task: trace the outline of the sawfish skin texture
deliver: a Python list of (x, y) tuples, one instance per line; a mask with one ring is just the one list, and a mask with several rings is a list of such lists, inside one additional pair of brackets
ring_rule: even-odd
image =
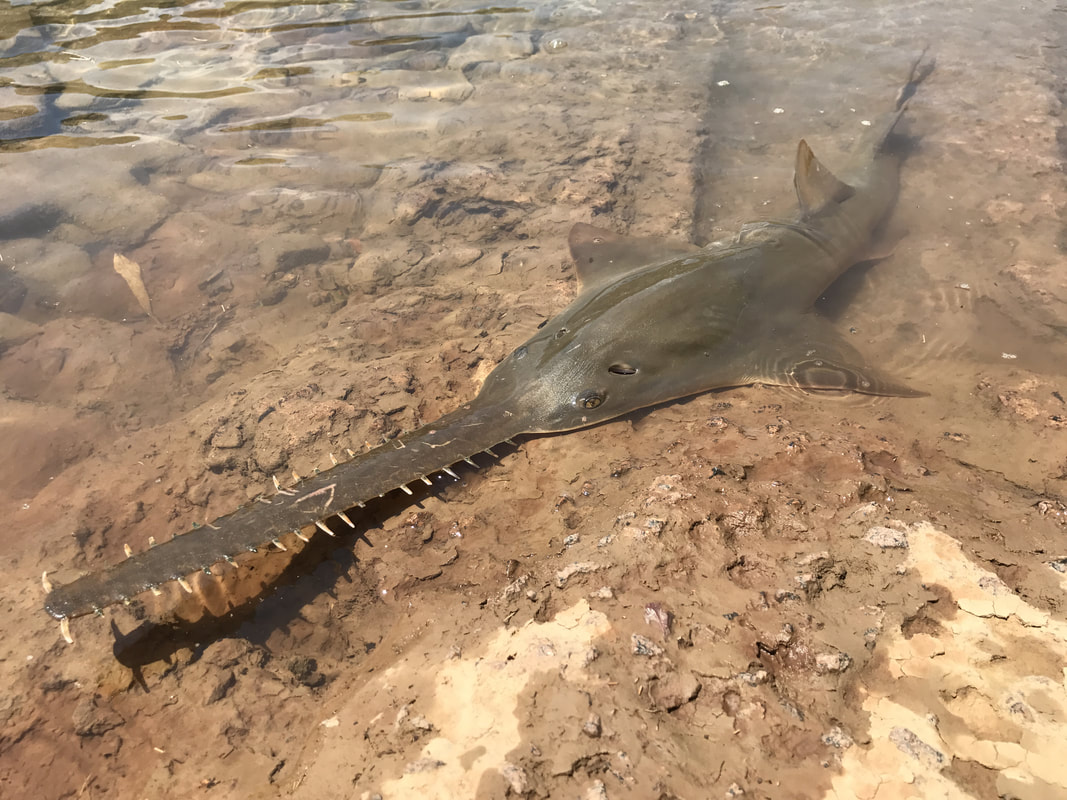
[(813, 308), (814, 301), (850, 266), (869, 257), (872, 236), (895, 204), (901, 155), (892, 148), (892, 134), (912, 91), (934, 66), (919, 58), (897, 103), (865, 131), (853, 148), (850, 162), (836, 176), (819, 163), (804, 140), (799, 143), (794, 181), (800, 206), (794, 219), (746, 224), (733, 241), (700, 247), (681, 242), (625, 237), (590, 225), (576, 224), (568, 240), (580, 283), (576, 300), (496, 366), (473, 401), (425, 426), (288, 487), (259, 498), (228, 515), (68, 584), (48, 588), (45, 609), (63, 623), (64, 636), (70, 641), (69, 620), (175, 581), (188, 590), (187, 576), (268, 544), (284, 547), (280, 537), (294, 535), (305, 540), (315, 529), (331, 535), (353, 525), (345, 512), (394, 490), (412, 491), (407, 486), (467, 460), (519, 435), (568, 431), (600, 423), (639, 409), (714, 389), (758, 383), (908, 397), (922, 394), (867, 367), (862, 357)]

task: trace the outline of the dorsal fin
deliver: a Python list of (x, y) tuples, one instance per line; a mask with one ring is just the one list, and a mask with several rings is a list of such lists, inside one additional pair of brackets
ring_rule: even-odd
[(692, 244), (654, 237), (627, 237), (606, 229), (583, 223), (577, 223), (571, 230), (568, 239), (569, 248), (576, 265), (580, 292), (611, 281), (636, 270), (675, 256), (701, 252), (700, 248)]
[(794, 183), (801, 209), (805, 216), (817, 214), (832, 203), (839, 203), (851, 197), (854, 192), (853, 188), (841, 181), (817, 159), (806, 141), (801, 139), (798, 144), (795, 168)]

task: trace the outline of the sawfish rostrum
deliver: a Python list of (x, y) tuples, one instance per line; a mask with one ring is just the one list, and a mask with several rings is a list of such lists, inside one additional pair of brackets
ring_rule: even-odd
[(411, 493), (410, 485), (441, 471), (454, 476), (451, 467), (518, 435), (567, 431), (599, 423), (639, 409), (713, 389), (759, 383), (897, 396), (921, 394), (873, 369), (813, 308), (814, 302), (844, 270), (871, 256), (871, 238), (896, 201), (900, 156), (891, 145), (892, 134), (913, 88), (931, 69), (919, 61), (893, 108), (867, 128), (854, 147), (850, 162), (835, 175), (820, 163), (803, 139), (798, 146), (794, 181), (800, 208), (793, 219), (746, 224), (733, 240), (701, 248), (686, 243), (624, 237), (584, 223), (575, 226), (568, 239), (580, 283), (577, 299), (495, 367), (474, 400), (430, 424), (287, 487), (282, 486), (229, 514), (107, 568), (49, 590), (44, 607), (62, 622), (69, 640), (69, 620), (175, 581), (188, 590), (187, 577), (247, 551), (318, 532), (333, 535), (353, 525), (347, 512), (395, 489)]

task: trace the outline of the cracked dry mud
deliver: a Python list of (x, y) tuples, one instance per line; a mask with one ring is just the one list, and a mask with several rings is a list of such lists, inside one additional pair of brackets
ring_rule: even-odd
[[(624, 117), (574, 108), (515, 131), (464, 128), (517, 91), (565, 68), (599, 87), (574, 38), (568, 61), (477, 83), (437, 80), (425, 92), (456, 105), (454, 125), (437, 127), (457, 161), (401, 162), (347, 205), (332, 186), (248, 196), (240, 207), (213, 187), (196, 210), (175, 212), (126, 254), (142, 265), (160, 324), (119, 322), (129, 309), (39, 320), (40, 331), (3, 352), (4, 422), (12, 457), (2, 467), (5, 508), (21, 507), (3, 528), (5, 635), (0, 643), (0, 788), (11, 797), (466, 797), (1051, 798), (1067, 796), (1067, 773), (1057, 751), (1066, 734), (1064, 576), (1067, 541), (1064, 376), (1045, 323), (1062, 318), (1067, 290), (1057, 247), (1065, 200), (1056, 172), (1056, 86), (1024, 76), (1007, 105), (990, 74), (964, 74), (959, 43), (943, 42), (939, 69), (912, 106), (924, 144), (905, 165), (900, 218), (910, 231), (895, 251), (823, 310), (860, 332), (863, 352), (934, 395), (918, 400), (812, 396), (756, 386), (708, 394), (569, 435), (528, 439), (486, 468), (368, 506), (356, 535), (258, 555), (218, 578), (76, 623), (73, 649), (41, 610), (40, 571), (58, 581), (121, 558), (123, 551), (225, 512), (270, 486), (270, 476), (328, 465), (328, 452), (375, 443), (448, 411), (472, 395), (491, 366), (573, 296), (565, 233), (579, 219), (644, 234), (686, 235), (701, 225), (690, 209), (717, 205), (720, 234), (761, 213), (765, 199), (787, 208), (790, 156), (798, 136), (822, 136), (826, 164), (868, 86), (818, 114), (786, 121), (770, 115), (777, 76), (754, 69), (761, 32), (733, 21), (734, 58), (716, 62), (713, 73), (755, 86), (702, 117), (707, 87), (672, 85), (694, 50), (643, 49), (626, 57), (649, 73), (650, 86), (600, 85)], [(296, 240), (290, 227), (305, 207), (349, 221)], [(712, 189), (699, 183), (690, 163), (702, 135), (722, 172)], [(803, 38), (781, 45), (798, 63), (798, 83), (825, 81)], [(980, 135), (967, 136), (974, 106), (989, 110)], [(166, 266), (200, 260), (203, 274), (169, 274)], [(963, 213), (946, 211), (943, 186), (951, 186)], [(765, 122), (758, 146), (749, 137), (753, 117)], [(522, 153), (520, 166), (485, 153)], [(208, 170), (193, 185), (224, 180)]]

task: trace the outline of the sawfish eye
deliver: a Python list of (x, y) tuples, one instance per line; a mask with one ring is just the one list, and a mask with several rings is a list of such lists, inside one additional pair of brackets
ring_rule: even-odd
[(577, 407), (584, 409), (594, 409), (600, 406), (604, 400), (604, 396), (602, 392), (595, 390), (585, 390), (576, 397), (574, 402)]
[(608, 367), (609, 373), (617, 375), (632, 375), (637, 372), (637, 368), (625, 363), (616, 363)]

